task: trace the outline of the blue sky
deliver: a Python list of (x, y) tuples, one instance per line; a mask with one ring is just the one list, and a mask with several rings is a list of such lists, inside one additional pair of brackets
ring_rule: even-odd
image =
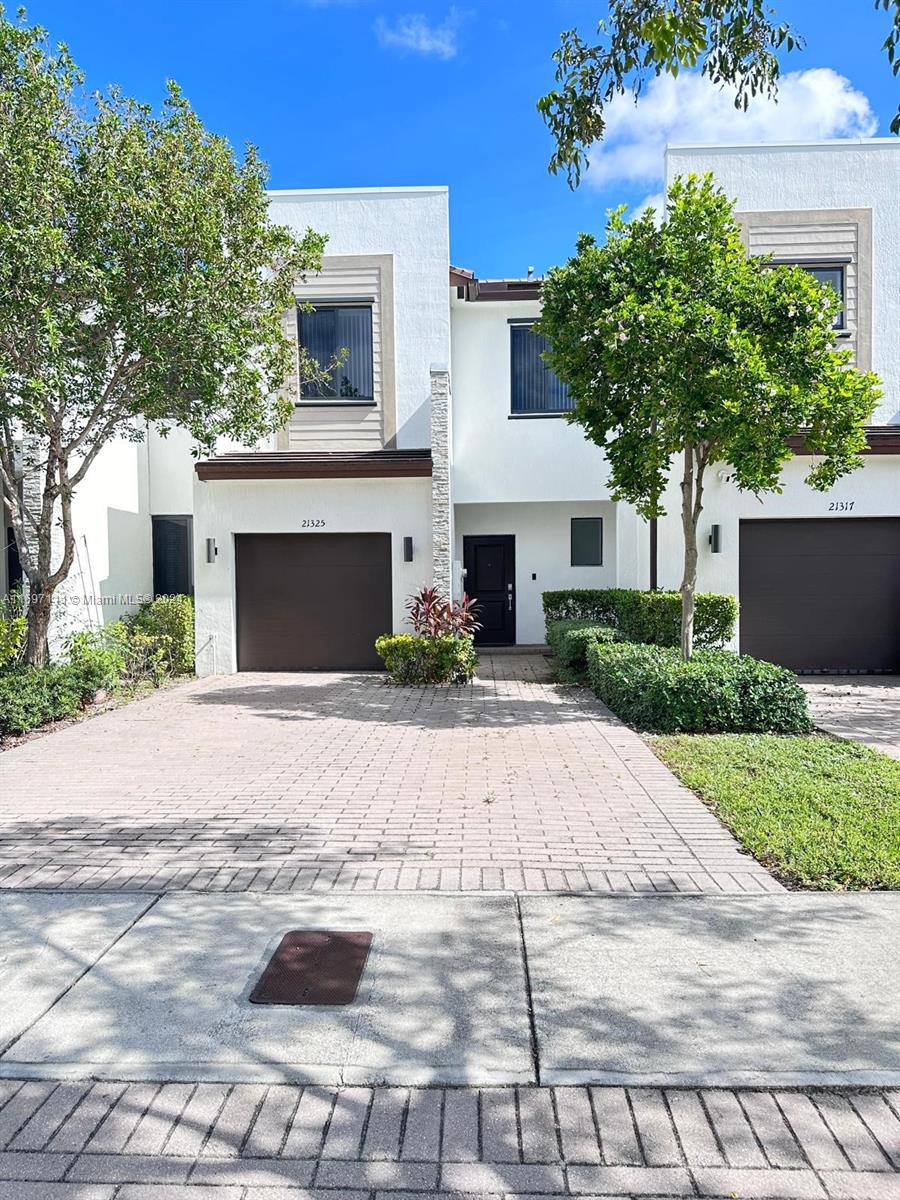
[(835, 136), (886, 135), (900, 92), (880, 49), (888, 19), (867, 0), (777, 0), (778, 11), (806, 36), (806, 49), (789, 57), (781, 105), (757, 104), (746, 118), (690, 75), (658, 86), (638, 107), (623, 103), (613, 114), (611, 135), (577, 193), (545, 170), (552, 146), (534, 104), (552, 83), (551, 54), (564, 27), (591, 31), (604, 5), (580, 0), (461, 0), (455, 5), (436, 0), (92, 0), (32, 0), (28, 20), (45, 25), (55, 40), (65, 40), (94, 88), (114, 82), (143, 101), (159, 102), (166, 77), (176, 78), (207, 125), (239, 146), (252, 140), (270, 165), (273, 188), (447, 183), (451, 190), (451, 258), (483, 277), (524, 274), (530, 264), (539, 272), (570, 255), (578, 231), (602, 229), (606, 208), (624, 201), (635, 205), (658, 192), (664, 141), (792, 140)]

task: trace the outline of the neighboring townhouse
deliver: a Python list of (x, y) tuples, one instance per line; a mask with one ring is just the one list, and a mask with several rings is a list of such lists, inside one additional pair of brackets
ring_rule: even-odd
[[(323, 271), (297, 284), (297, 299), (313, 309), (285, 313), (285, 332), (324, 363), (342, 346), (350, 353), (329, 387), (309, 386), (299, 395), (290, 425), (265, 447), (220, 447), (215, 457), (195, 462), (186, 434), (150, 435), (144, 445), (114, 444), (105, 451), (75, 502), (80, 551), (63, 610), (67, 627), (111, 620), (144, 593), (195, 592), (198, 672), (362, 668), (378, 665), (372, 645), (378, 633), (404, 627), (406, 597), (422, 583), (476, 596), (481, 606), (481, 644), (532, 644), (544, 641), (541, 592), (560, 587), (679, 586), (682, 548), (676, 486), (666, 496), (667, 517), (650, 524), (611, 498), (604, 455), (565, 419), (570, 397), (540, 358), (542, 340), (530, 328), (540, 312), (540, 279), (484, 280), (450, 263), (446, 188), (273, 192), (272, 218), (302, 231), (311, 226), (330, 236)], [(670, 148), (666, 176), (711, 171), (737, 203), (749, 248), (808, 268), (840, 290), (844, 301), (837, 337), (883, 378), (886, 393), (870, 433), (865, 466), (825, 496), (805, 487), (806, 456), (787, 464), (783, 493), (758, 500), (738, 493), (723, 470), (712, 469), (701, 530), (700, 588), (738, 594), (742, 614), (736, 648), (804, 670), (900, 671), (900, 142), (879, 140), (795, 146)]]
[[(885, 392), (870, 427), (865, 465), (824, 495), (803, 484), (810, 460), (802, 452), (785, 467), (782, 492), (758, 500), (737, 490), (722, 469), (712, 471), (705, 498), (703, 551), (698, 580), (702, 589), (734, 593), (740, 599), (739, 646), (742, 651), (801, 670), (900, 671), (900, 143), (895, 138), (791, 145), (668, 148), (666, 159), (666, 183), (680, 175), (710, 172), (736, 204), (749, 251), (806, 267), (841, 292), (844, 308), (837, 322), (838, 345), (852, 349), (857, 364), (880, 375)], [(671, 485), (665, 501), (668, 515), (658, 526), (658, 583), (664, 587), (677, 586), (681, 574), (677, 488)]]

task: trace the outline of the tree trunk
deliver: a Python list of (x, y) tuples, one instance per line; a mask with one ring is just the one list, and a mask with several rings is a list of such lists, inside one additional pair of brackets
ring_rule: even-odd
[(687, 445), (684, 452), (684, 468), (681, 486), (682, 496), (682, 522), (684, 546), (684, 565), (681, 585), (682, 607), (681, 634), (681, 653), (684, 661), (690, 661), (693, 653), (693, 634), (698, 555), (697, 548), (694, 494), (694, 469), (693, 446)]
[(697, 527), (701, 512), (705, 469), (710, 456), (710, 447), (707, 442), (697, 447), (687, 443), (684, 452), (684, 468), (681, 486), (682, 496), (682, 522), (684, 545), (684, 566), (681, 587), (682, 602), (681, 653), (684, 661), (690, 661), (693, 654), (695, 605), (698, 560)]
[(28, 605), (26, 614), (27, 622), (27, 639), (25, 661), (30, 665), (38, 667), (46, 666), (49, 661), (49, 644), (48, 637), (51, 614), (53, 592), (31, 584), (29, 588)]

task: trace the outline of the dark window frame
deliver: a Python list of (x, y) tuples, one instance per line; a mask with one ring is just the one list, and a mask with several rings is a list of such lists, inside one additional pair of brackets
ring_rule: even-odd
[[(570, 517), (570, 567), (595, 567), (603, 565), (604, 534), (602, 517), (588, 516), (590, 517)], [(588, 522), (597, 524), (598, 538), (598, 561), (576, 561), (576, 526)]]
[[(353, 299), (345, 300), (321, 300), (309, 305), (297, 304), (296, 323), (298, 345), (310, 353), (303, 336), (303, 319), (317, 314), (339, 310), (362, 311), (368, 313), (368, 375), (371, 382), (371, 394), (343, 395), (309, 391), (310, 387), (322, 387), (318, 382), (302, 384), (300, 397), (294, 406), (298, 408), (312, 407), (372, 407), (376, 405), (374, 374), (374, 302), (370, 299)], [(332, 356), (344, 346), (336, 344), (331, 351)]]
[[(185, 594), (194, 596), (193, 539), (193, 516), (189, 514), (152, 514), (151, 519), (151, 554), (153, 577), (153, 596)], [(184, 579), (187, 585), (185, 589), (164, 587), (157, 550), (157, 533), (160, 521), (182, 526), (186, 532), (185, 545), (186, 559), (183, 565)]]
[(819, 258), (777, 258), (770, 260), (773, 266), (784, 265), (798, 267), (812, 274), (818, 271), (826, 272), (838, 272), (840, 276), (840, 285), (839, 296), (842, 305), (832, 327), (836, 332), (847, 336), (849, 331), (846, 315), (846, 293), (847, 269), (852, 260), (844, 257), (836, 258), (826, 257)]
[[(840, 287), (837, 291), (841, 302), (841, 308), (834, 321), (833, 326), (835, 330), (843, 331), (847, 328), (846, 321), (846, 263), (826, 263), (804, 262), (796, 264), (817, 278), (816, 272), (829, 272), (838, 273), (840, 280)], [(827, 281), (819, 279), (820, 283), (827, 285)]]
[(574, 402), (569, 395), (567, 385), (557, 378), (547, 364), (541, 363), (547, 378), (553, 380), (565, 393), (568, 403), (566, 407), (547, 407), (546, 403), (536, 407), (526, 407), (517, 401), (516, 346), (516, 335), (523, 331), (533, 338), (542, 336), (533, 332), (533, 326), (539, 318), (532, 318), (514, 318), (509, 320), (510, 340), (510, 418), (547, 417), (563, 417), (574, 408)]

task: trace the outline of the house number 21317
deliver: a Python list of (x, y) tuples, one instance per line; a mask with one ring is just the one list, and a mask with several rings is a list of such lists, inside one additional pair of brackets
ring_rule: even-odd
[(848, 512), (853, 510), (855, 501), (836, 500), (828, 503), (828, 512)]

